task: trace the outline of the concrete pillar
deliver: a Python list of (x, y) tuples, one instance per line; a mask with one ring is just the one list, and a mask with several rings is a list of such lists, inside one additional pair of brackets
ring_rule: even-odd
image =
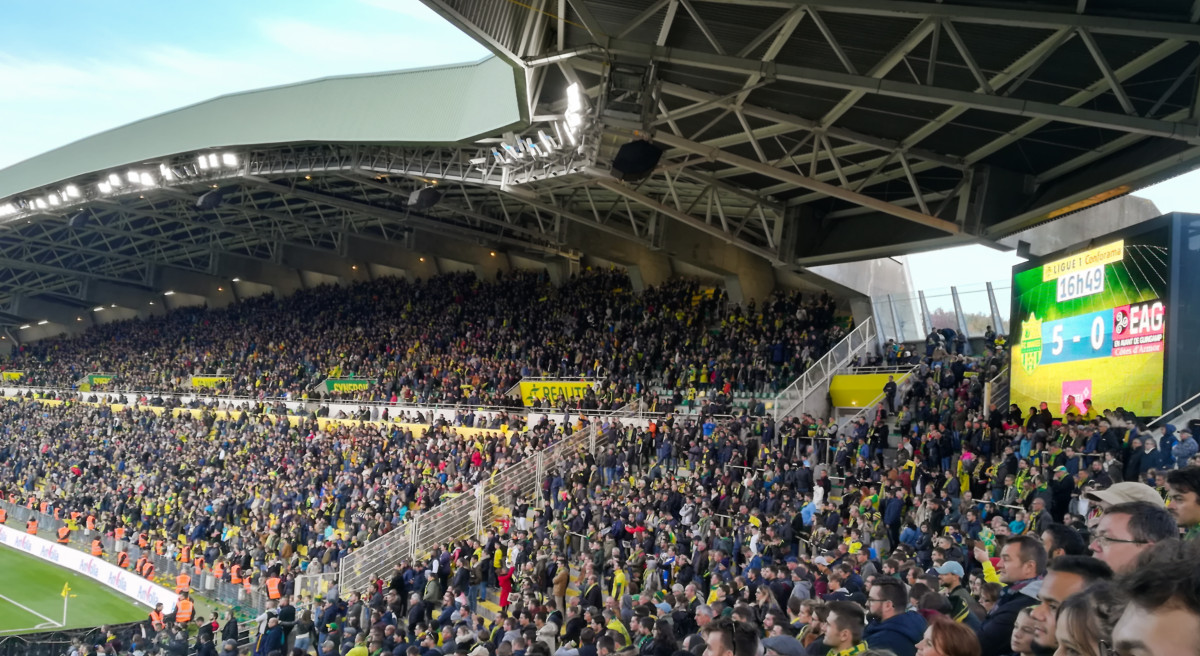
[[(181, 294), (203, 298), (209, 308), (223, 308), (236, 301), (231, 281), (225, 278), (167, 266), (160, 266), (156, 273), (156, 287), (161, 290), (163, 299), (169, 299), (172, 295)], [(168, 308), (194, 305), (194, 299), (185, 296), (167, 302)], [(176, 292), (170, 296), (166, 292)]]
[(32, 326), (36, 326), (43, 321), (52, 322), (62, 327), (62, 331), (71, 334), (79, 334), (95, 324), (88, 309), (39, 298), (19, 295), (12, 300), (8, 309), (9, 313), (23, 318)]
[[(166, 310), (161, 292), (132, 287), (115, 283), (92, 280), (88, 280), (85, 285), (83, 300), (88, 304), (93, 306), (93, 320), (98, 323), (107, 323), (113, 320), (103, 313), (123, 308), (134, 311), (138, 317), (158, 316), (164, 314)], [(94, 308), (104, 308), (104, 310), (98, 310)]]
[(308, 271), (322, 274), (336, 278), (338, 284), (345, 284), (369, 280), (369, 274), (365, 262), (359, 262), (353, 259), (340, 256), (331, 252), (288, 245), (283, 248), (282, 255), (282, 261), (285, 266), (304, 271)]
[(260, 288), (244, 286), (247, 282), (272, 289), (280, 296), (287, 296), (302, 288), (299, 271), (294, 268), (257, 259), (222, 253), (217, 258), (215, 274), (232, 282), (240, 299), (261, 294)]

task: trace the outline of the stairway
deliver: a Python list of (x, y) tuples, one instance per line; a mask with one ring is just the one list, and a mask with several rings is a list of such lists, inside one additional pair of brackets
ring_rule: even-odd
[(865, 321), (849, 333), (828, 352), (820, 358), (789, 386), (776, 395), (772, 412), (776, 424), (786, 417), (797, 416), (807, 413), (822, 416), (827, 414), (828, 405), (826, 401), (829, 382), (834, 374), (848, 366), (854, 358), (876, 347), (876, 332), (874, 318)]

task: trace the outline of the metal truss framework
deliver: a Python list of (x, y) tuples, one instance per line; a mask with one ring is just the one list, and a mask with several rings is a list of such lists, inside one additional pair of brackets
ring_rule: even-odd
[[(838, 258), (836, 250), (805, 260), (789, 245), (789, 223), (804, 217), (827, 227), (864, 217), (881, 219), (872, 229), (901, 234), (890, 248), (875, 245), (858, 252), (901, 253), (921, 243), (949, 244), (993, 238), (978, 224), (985, 198), (976, 198), (980, 173), (1031, 147), (1053, 147), (1066, 155), (1023, 172), (1036, 193), (1148, 141), (1199, 147), (1200, 11), (1175, 21), (1090, 14), (1084, 2), (1076, 13), (884, 0), (656, 0), (632, 10), (621, 0), (538, 0), (510, 4), (455, 0), (424, 0), (526, 73), (530, 120), (520, 137), (551, 131), (567, 112), (564, 85), (579, 83), (593, 109), (581, 148), (515, 168), (490, 155), (505, 134), (473, 144), (428, 147), (309, 144), (240, 150), (237, 170), (48, 211), (31, 210), (0, 224), (0, 299), (46, 293), (84, 303), (89, 279), (151, 289), (162, 264), (212, 275), (222, 252), (277, 263), (292, 245), (345, 256), (347, 236), (400, 243), (412, 231), (543, 254), (575, 256), (585, 247), (575, 225), (655, 249), (668, 248), (673, 229), (680, 225), (784, 267)], [(607, 67), (617, 61), (657, 66), (648, 129), (666, 152), (653, 173), (639, 182), (618, 182), (605, 169), (618, 144), (645, 134), (610, 122), (598, 113)], [(891, 39), (868, 44), (845, 28), (847, 18), (885, 20)], [(413, 190), (434, 184), (444, 194), (440, 204), (412, 212), (404, 201)], [(1000, 57), (978, 43), (980, 26), (1019, 44)], [(1058, 69), (1067, 56), (1090, 63), (1068, 81)], [(198, 209), (196, 199), (216, 186), (223, 198), (214, 209)], [(977, 137), (960, 146), (945, 133), (961, 134), (968, 127)], [(733, 27), (718, 21), (732, 10), (746, 20)], [(905, 131), (864, 117), (887, 117), (890, 111)]]

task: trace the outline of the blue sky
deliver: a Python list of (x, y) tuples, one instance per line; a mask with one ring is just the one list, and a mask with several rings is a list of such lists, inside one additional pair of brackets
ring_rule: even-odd
[[(0, 28), (0, 158), (0, 169), (78, 139), (143, 118), (228, 93), (336, 75), (385, 71), (477, 60), (488, 55), (485, 49), (416, 0), (215, 0), (200, 2), (63, 0), (3, 0)], [(954, 255), (955, 261), (971, 261), (973, 266), (956, 274), (957, 283), (1007, 280), (1016, 256), (973, 245)], [(1200, 174), (1193, 173), (1142, 191), (1164, 211), (1200, 211), (1200, 200), (1194, 192), (1200, 182)], [(909, 269), (918, 290), (945, 286), (944, 253), (911, 256)]]

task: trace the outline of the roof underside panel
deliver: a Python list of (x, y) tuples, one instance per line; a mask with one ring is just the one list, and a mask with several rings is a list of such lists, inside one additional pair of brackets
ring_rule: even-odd
[(200, 149), (301, 142), (392, 143), (453, 143), (469, 140), (522, 120), (514, 69), (501, 58), (489, 58), (476, 63), (390, 73), (333, 78), (225, 96), (146, 119), (69, 144), (0, 171), (0, 198), (91, 172)]

